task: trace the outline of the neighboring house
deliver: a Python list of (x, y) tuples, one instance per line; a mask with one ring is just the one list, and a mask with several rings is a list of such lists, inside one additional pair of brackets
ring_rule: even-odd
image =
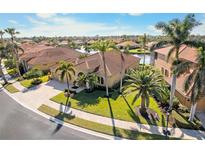
[[(94, 54), (82, 59), (78, 59), (78, 58), (74, 61), (73, 62), (75, 66), (76, 70), (76, 75), (73, 80), (69, 82), (72, 83), (77, 77), (83, 73), (93, 72), (94, 73), (98, 76), (98, 85), (103, 86), (105, 86), (104, 71), (101, 57), (102, 58), (100, 53), (95, 53), (97, 54)], [(106, 52), (105, 55), (106, 66), (108, 79), (108, 85), (110, 88), (119, 83), (121, 75), (120, 73), (121, 71), (121, 58), (120, 53), (116, 52)], [(126, 71), (139, 65), (140, 58), (135, 57), (131, 55), (125, 55), (124, 53), (125, 65), (125, 69)], [(55, 73), (55, 70), (58, 65), (52, 67), (51, 72), (54, 78), (58, 79), (60, 78), (58, 73)]]
[(135, 49), (140, 47), (140, 45), (132, 41), (126, 41), (122, 42), (116, 45), (119, 49), (123, 49), (127, 47), (129, 47), (129, 49)]
[[(164, 75), (164, 79), (165, 79), (167, 83), (171, 84), (171, 79), (172, 75), (171, 72), (172, 60), (166, 61), (169, 50), (173, 47), (172, 46), (168, 46), (155, 50), (154, 53), (155, 51), (155, 56), (154, 65), (161, 70), (162, 74)], [(183, 75), (177, 78), (176, 90), (175, 94), (181, 103), (189, 108), (191, 107), (190, 95), (190, 91), (186, 93), (183, 88), (184, 86), (184, 82), (186, 79), (186, 78), (188, 75), (192, 70), (188, 70), (190, 71)], [(197, 49), (195, 48), (188, 47), (185, 45), (183, 45), (180, 49), (180, 50), (179, 58), (182, 60), (190, 61), (194, 63), (197, 63), (196, 59), (197, 57)], [(199, 111), (205, 111), (205, 97), (200, 98), (198, 102), (197, 109)]]
[(74, 50), (75, 49), (56, 47), (46, 47), (48, 48), (40, 47), (33, 49), (36, 51), (26, 53), (22, 56), (20, 57), (25, 71), (26, 71), (29, 69), (34, 67), (43, 70), (50, 70), (50, 68), (54, 65), (58, 64), (59, 62), (63, 60), (68, 61), (72, 61), (79, 57), (80, 55), (80, 53)]

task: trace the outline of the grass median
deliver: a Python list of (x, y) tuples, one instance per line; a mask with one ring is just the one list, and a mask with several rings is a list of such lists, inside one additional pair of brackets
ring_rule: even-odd
[(39, 107), (38, 110), (48, 115), (56, 118), (68, 123), (81, 127), (98, 132), (114, 136), (130, 139), (141, 140), (159, 140), (172, 139), (176, 139), (174, 138), (166, 138), (165, 136), (152, 134), (144, 133), (132, 130), (128, 130), (110, 126), (94, 122), (86, 120), (70, 115), (63, 113), (57, 110), (45, 105), (43, 105)]
[(4, 86), (4, 87), (8, 92), (13, 93), (19, 92), (20, 91), (16, 88), (10, 83), (9, 83), (5, 85)]

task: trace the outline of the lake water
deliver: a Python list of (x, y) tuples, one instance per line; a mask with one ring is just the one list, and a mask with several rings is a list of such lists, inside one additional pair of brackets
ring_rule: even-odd
[[(140, 63), (141, 64), (143, 64), (144, 55), (142, 54), (132, 54), (133, 56), (141, 58)], [(146, 54), (145, 57), (145, 64), (150, 64), (150, 56), (151, 58), (150, 54)], [(80, 48), (82, 49), (75, 49), (78, 51), (82, 53), (86, 53), (88, 52), (83, 49), (85, 48)], [(92, 50), (92, 52), (91, 50), (89, 54), (91, 54), (91, 55), (97, 52), (97, 51)]]
[[(150, 64), (151, 58), (150, 54), (146, 54), (145, 57), (145, 64)], [(143, 64), (144, 55), (142, 54), (133, 54), (133, 56), (141, 58), (140, 63), (141, 64)]]

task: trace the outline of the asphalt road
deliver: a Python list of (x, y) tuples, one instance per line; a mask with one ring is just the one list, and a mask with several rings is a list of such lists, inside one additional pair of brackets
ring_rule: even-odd
[(99, 137), (81, 132), (67, 127), (61, 126), (63, 127), (58, 127), (57, 124), (56, 124), (41, 116), (25, 108), (20, 105), (14, 100), (11, 98), (4, 92), (0, 88), (0, 139), (8, 140), (10, 139), (14, 140), (35, 139), (40, 139), (38, 140), (45, 139), (55, 139), (82, 140), (87, 139), (91, 140), (104, 139)]

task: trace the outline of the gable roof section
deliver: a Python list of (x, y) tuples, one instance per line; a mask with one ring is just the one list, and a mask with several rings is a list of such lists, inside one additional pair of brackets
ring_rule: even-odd
[[(77, 69), (84, 71), (90, 70), (88, 71), (92, 72), (95, 72), (99, 74), (104, 75), (104, 71), (103, 66), (101, 55), (100, 53), (96, 53), (96, 54), (91, 55), (88, 57), (81, 59), (80, 58), (78, 62), (76, 65)], [(109, 76), (119, 73), (121, 70), (121, 57), (120, 53), (112, 51), (108, 52), (105, 52), (105, 59), (106, 67), (108, 75)], [(139, 63), (140, 59), (140, 58), (129, 55), (123, 54), (125, 61), (125, 69), (127, 69), (131, 66), (135, 64)]]
[(33, 65), (42, 64), (46, 64), (55, 63), (63, 60), (67, 60), (72, 61), (80, 56), (80, 53), (72, 49), (67, 48), (63, 48), (57, 47), (56, 48), (52, 48), (46, 49), (39, 51), (38, 55), (30, 60), (29, 59), (28, 63)]
[[(182, 45), (180, 49), (179, 50), (179, 58), (182, 59), (190, 61), (196, 63), (197, 53), (197, 49), (192, 47), (189, 47), (185, 45)], [(167, 56), (170, 50), (173, 46), (168, 46), (166, 47), (160, 48), (155, 50), (155, 52), (156, 52), (162, 55)]]

